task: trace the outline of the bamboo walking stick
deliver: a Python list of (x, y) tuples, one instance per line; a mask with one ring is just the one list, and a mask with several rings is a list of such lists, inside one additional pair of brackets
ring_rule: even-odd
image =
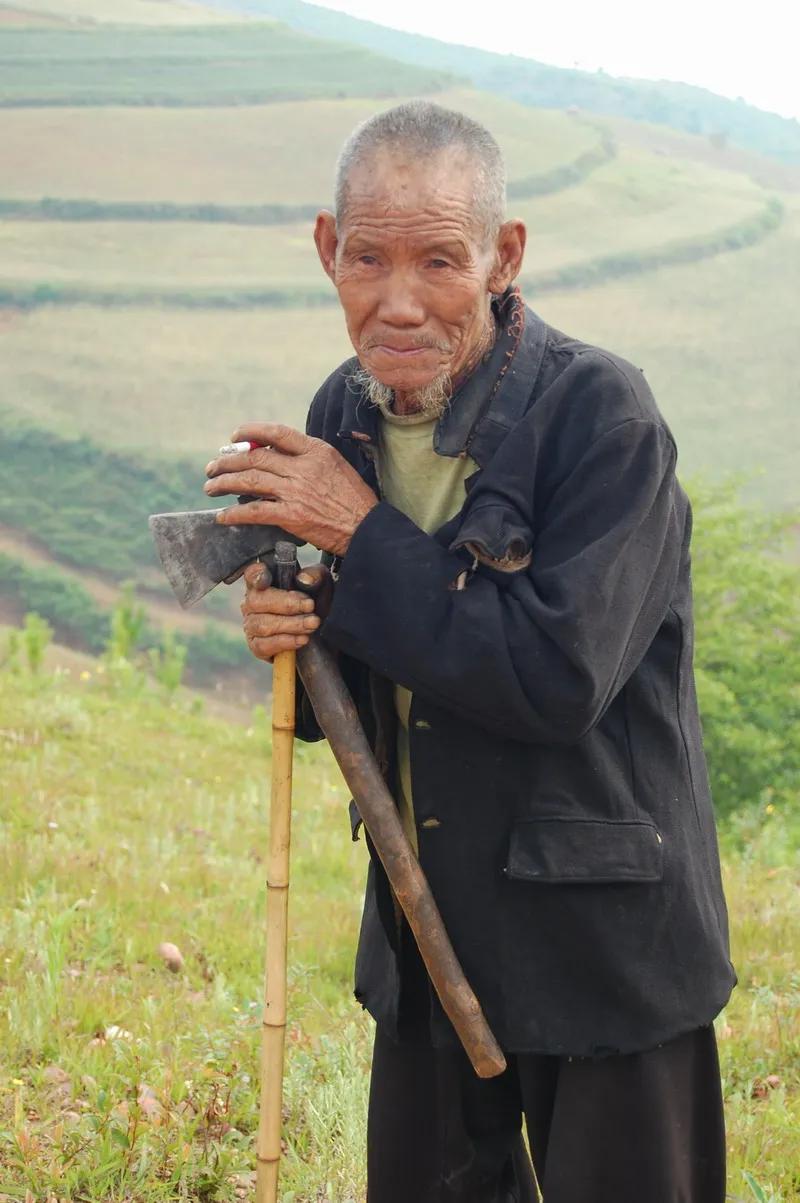
[[(281, 1144), (282, 1098), (287, 1007), (287, 946), (293, 755), (295, 716), (295, 651), (285, 651), (276, 655), (273, 662), (272, 729), (272, 768), (269, 853), (267, 883), (266, 953), (259, 1119), (257, 1142), (256, 1203), (277, 1203), (278, 1181)], [(278, 543), (276, 549), (276, 584), (282, 588), (292, 588), (295, 572), (295, 546), (287, 543)]]

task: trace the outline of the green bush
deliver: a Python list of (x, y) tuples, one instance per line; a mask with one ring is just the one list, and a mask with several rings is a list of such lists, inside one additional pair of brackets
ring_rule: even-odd
[(105, 645), (109, 627), (107, 614), (82, 586), (57, 569), (33, 566), (0, 552), (0, 577), (2, 595), (21, 613), (34, 611), (49, 623), (60, 641), (90, 652), (99, 653)]
[(84, 568), (95, 569), (120, 579), (138, 576), (143, 568), (159, 566), (147, 522), (149, 513), (209, 505), (201, 490), (201, 476), (195, 464), (174, 460), (155, 461), (107, 450), (86, 439), (67, 439), (43, 429), (32, 430), (15, 411), (0, 411), (4, 429), (4, 453), (0, 460), (0, 521), (25, 532), (48, 550), (55, 559)]
[(165, 629), (162, 634), (160, 647), (149, 649), (148, 655), (151, 668), (156, 679), (169, 694), (173, 694), (181, 684), (188, 652), (187, 646), (179, 640), (174, 631)]
[(42, 668), (45, 652), (52, 639), (53, 630), (49, 623), (34, 611), (26, 614), (22, 632), (21, 641), (31, 673), (38, 674)]
[(722, 814), (757, 805), (797, 807), (800, 797), (800, 650), (800, 572), (786, 545), (797, 516), (773, 515), (746, 507), (738, 498), (736, 486), (732, 482), (724, 487), (695, 484), (692, 491), (695, 508), (693, 563), (696, 627), (696, 672), (705, 743), (716, 806)]
[(234, 631), (229, 632), (220, 626), (208, 623), (202, 633), (190, 635), (187, 640), (188, 658), (198, 684), (211, 684), (219, 674), (235, 670), (245, 670), (251, 675), (259, 671), (259, 665), (250, 652), (242, 634)]

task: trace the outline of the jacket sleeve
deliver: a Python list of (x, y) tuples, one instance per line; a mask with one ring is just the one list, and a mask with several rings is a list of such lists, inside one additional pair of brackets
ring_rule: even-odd
[(546, 503), (541, 521), (531, 519), (534, 536), (530, 566), (514, 573), (474, 572), (463, 590), (453, 586), (465, 567), (464, 554), (445, 547), (384, 501), (374, 508), (356, 530), (339, 575), (333, 606), (324, 626), (326, 642), (367, 663), (383, 675), (472, 722), (512, 738), (533, 742), (573, 743), (581, 738), (599, 719), (646, 652), (666, 614), (675, 585), (681, 552), (683, 515), (677, 501), (674, 443), (664, 425), (648, 418), (628, 418), (602, 433), (589, 444)]

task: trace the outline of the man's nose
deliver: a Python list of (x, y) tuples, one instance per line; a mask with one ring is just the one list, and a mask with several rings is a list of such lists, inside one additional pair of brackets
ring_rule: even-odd
[(426, 312), (420, 293), (419, 282), (415, 280), (413, 272), (400, 269), (395, 269), (388, 273), (382, 283), (377, 313), (377, 317), (388, 325), (402, 327), (423, 325), (426, 319)]

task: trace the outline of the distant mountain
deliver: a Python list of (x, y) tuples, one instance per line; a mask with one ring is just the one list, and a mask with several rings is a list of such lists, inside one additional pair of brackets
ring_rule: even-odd
[(679, 83), (613, 77), (600, 70), (596, 73), (550, 66), (530, 59), (484, 51), (395, 30), (298, 0), (203, 0), (218, 10), (276, 18), (298, 30), (327, 38), (354, 43), (408, 63), (445, 70), (468, 79), (476, 86), (530, 105), (551, 108), (577, 107), (585, 111), (660, 124), (775, 157), (789, 163), (800, 164), (800, 122), (755, 108), (741, 100), (730, 100), (700, 87)]

